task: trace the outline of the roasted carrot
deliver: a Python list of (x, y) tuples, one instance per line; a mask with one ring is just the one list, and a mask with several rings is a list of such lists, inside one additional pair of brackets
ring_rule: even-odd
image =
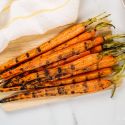
[(1, 92), (15, 91), (22, 90), (26, 90), (24, 89), (28, 90), (41, 88), (48, 87), (52, 87), (56, 86), (69, 84), (82, 82), (84, 81), (93, 79), (98, 78), (104, 77), (109, 75), (112, 74), (112, 69), (110, 68), (103, 68), (105, 69), (96, 70), (98, 71), (93, 71), (88, 73), (76, 75), (77, 76), (72, 76), (72, 77), (59, 80), (50, 82), (42, 82), (42, 80), (41, 79), (29, 82), (30, 83), (27, 83), (23, 86), (19, 86), (6, 88), (2, 88), (1, 86), (0, 91)]
[[(73, 72), (76, 76), (75, 72), (80, 71), (78, 70), (82, 70), (82, 73), (85, 72), (91, 71), (92, 67), (95, 71), (96, 69), (96, 68), (98, 69), (112, 66), (116, 64), (116, 59), (114, 57), (110, 56), (108, 56), (100, 57), (99, 54), (91, 54), (89, 55), (72, 62), (65, 65), (61, 66), (57, 68), (49, 69), (45, 69), (44, 71), (36, 72), (38, 73), (33, 73), (21, 79), (19, 79), (18, 84), (21, 83), (23, 83), (31, 81), (36, 79), (40, 79), (40, 77), (43, 81), (48, 80), (52, 81), (57, 79), (61, 79), (66, 77), (74, 75), (73, 74)], [(95, 66), (92, 65), (96, 64), (95, 65)], [(96, 66), (97, 64), (97, 67)]]
[(77, 84), (72, 84), (61, 86), (49, 88), (45, 88), (41, 89), (28, 91), (20, 92), (15, 93), (9, 96), (4, 98), (1, 101), (0, 99), (0, 103), (4, 103), (9, 102), (20, 100), (36, 98), (45, 97), (59, 96), (66, 95), (74, 95), (86, 93), (86, 94), (88, 93), (92, 93), (100, 91), (105, 89), (111, 86), (112, 84), (109, 80), (101, 79), (94, 79), (96, 80), (92, 80), (84, 82), (76, 83)]
[[(32, 73), (26, 76), (27, 77), (22, 77), (21, 79), (17, 79), (17, 81), (15, 78), (14, 84), (22, 84), (23, 81), (23, 83), (40, 78), (45, 79), (54, 79), (56, 78), (57, 79), (61, 78), (63, 74), (64, 75), (65, 73), (65, 75), (68, 74), (68, 70), (69, 72), (73, 72), (73, 70), (77, 69), (75, 68), (76, 69), (73, 68), (74, 66), (77, 67), (78, 70), (80, 66), (81, 66), (85, 67), (93, 64), (97, 62), (99, 57), (97, 56), (99, 55), (97, 52), (96, 54), (92, 54), (81, 58), (77, 60), (62, 66), (58, 67), (57, 67), (50, 69), (45, 68), (44, 70), (38, 72)], [(62, 75), (59, 75), (61, 72)], [(53, 78), (51, 77), (54, 76), (55, 78)], [(87, 62), (89, 63), (85, 63), (85, 61)], [(12, 82), (11, 84), (13, 84)]]
[(21, 90), (21, 86), (16, 86), (16, 87), (4, 88), (1, 87), (0, 90), (0, 92), (8, 92), (13, 91), (17, 91)]
[(45, 70), (34, 73), (32, 73), (22, 78), (17, 80), (16, 82), (16, 79), (13, 83), (6, 85), (8, 86), (23, 85), (28, 82), (36, 79), (42, 79), (43, 82), (56, 80), (70, 77), (74, 75), (91, 71), (98, 69), (109, 67), (110, 67), (116, 64), (116, 59), (114, 57), (110, 56), (105, 56), (101, 58), (99, 55), (100, 54), (91, 54), (89, 55), (84, 57), (70, 63), (66, 64), (62, 66), (51, 69), (45, 69)]
[(47, 56), (53, 53), (66, 48), (74, 44), (88, 40), (96, 36), (95, 35), (96, 32), (97, 31), (94, 30), (90, 31), (88, 33), (88, 31), (79, 35), (68, 41), (63, 44), (62, 44), (51, 50), (41, 55), (43, 56)]
[[(100, 46), (100, 45), (96, 47), (91, 49), (91, 50), (84, 52), (78, 55), (76, 55), (65, 60), (60, 61), (47, 66), (47, 68), (52, 68), (58, 65), (59, 66), (61, 64), (65, 64), (65, 63), (70, 61), (68, 60), (71, 60), (79, 58), (82, 56), (89, 54), (91, 53), (89, 52), (94, 53), (101, 51), (103, 48), (103, 50), (108, 49), (110, 49), (111, 48), (110, 52), (111, 50), (112, 52), (112, 48), (116, 48), (115, 49), (115, 51), (117, 46), (117, 50), (119, 48), (120, 50), (121, 45), (123, 48), (124, 44), (120, 42), (116, 42), (112, 41), (114, 42), (106, 43), (104, 44)], [(9, 83), (13, 83), (13, 81), (15, 81), (14, 82), (19, 80), (17, 79), (21, 79), (20, 78), (25, 76), (27, 73), (27, 75), (31, 73), (43, 70), (43, 67), (41, 67), (34, 70), (30, 71), (29, 71), (20, 75), (19, 75), (14, 78), (12, 78), (14, 79), (9, 81), (11, 82)], [(8, 82), (6, 82), (5, 87), (7, 83), (8, 85)]]
[(13, 66), (22, 62), (26, 60), (34, 57), (40, 54), (44, 53), (57, 46), (76, 36), (85, 31), (85, 26), (81, 23), (79, 24), (77, 24), (67, 29), (51, 40), (47, 42), (46, 42), (40, 46), (30, 51), (19, 56), (18, 57), (8, 61), (8, 62), (0, 66), (0, 70), (1, 72)]
[(90, 40), (84, 42), (78, 43), (68, 47), (67, 48), (54, 53), (52, 55), (45, 57), (47, 56), (43, 57), (42, 56), (42, 55), (39, 56), (35, 58), (30, 61), (23, 64), (14, 69), (8, 71), (0, 75), (0, 76), (2, 80), (7, 80), (15, 76), (25, 72), (28, 71), (38, 68), (42, 66), (45, 66), (55, 62), (58, 61), (65, 59), (74, 55), (76, 55), (85, 51), (95, 46), (99, 45), (104, 42), (103, 37), (99, 36), (97, 37), (92, 41)]
[[(57, 66), (63, 65), (70, 62), (85, 56), (91, 54), (92, 53), (96, 53), (102, 51), (102, 46), (100, 45), (98, 46), (97, 46), (93, 48), (78, 55), (76, 55), (65, 60), (60, 61), (52, 64), (46, 67), (49, 69), (50, 68), (55, 68)], [(41, 67), (39, 68), (34, 70), (30, 72), (30, 71), (24, 73), (13, 78), (9, 80), (4, 84), (3, 85), (4, 87), (8, 87), (15, 86), (17, 84), (18, 84), (19, 79), (23, 78), (21, 77), (26, 77), (24, 76), (31, 74), (29, 73), (37, 72), (43, 70), (43, 67)]]
[(105, 68), (103, 69), (102, 69), (86, 73), (81, 74), (74, 76), (72, 76), (72, 77), (59, 80), (50, 82), (49, 81), (47, 82), (42, 82), (42, 79), (41, 82), (39, 78), (39, 80), (36, 80), (30, 83), (25, 84), (22, 88), (23, 89), (35, 89), (47, 87), (52, 87), (62, 85), (76, 83), (82, 82), (88, 80), (92, 80), (92, 79), (104, 77), (109, 75), (112, 74), (112, 69), (110, 68)]
[[(120, 49), (120, 46), (124, 46), (123, 43), (119, 42), (109, 42), (111, 43), (106, 43), (102, 45), (97, 46), (93, 48), (92, 49), (82, 53), (78, 55), (76, 55), (65, 60), (60, 61), (47, 66), (47, 68), (54, 68), (55, 66), (59, 66), (68, 62), (69, 62), (69, 60), (79, 59), (81, 57), (87, 55), (91, 53), (94, 53), (99, 52), (106, 49), (110, 49), (110, 47), (112, 52), (112, 48), (115, 48), (116, 51), (116, 47), (119, 47)], [(32, 71), (27, 71), (29, 72), (24, 73), (13, 78), (7, 82), (6, 83), (5, 85), (4, 83), (4, 87), (15, 86), (17, 84), (18, 84), (19, 79), (23, 78), (21, 77), (26, 77), (24, 76), (31, 74), (29, 73), (37, 72), (43, 70), (43, 67), (41, 67)], [(78, 70), (80, 71), (74, 71), (74, 73), (76, 73), (81, 72), (82, 74), (83, 70)], [(107, 54), (107, 51), (106, 52)]]
[(67, 63), (71, 62), (80, 58), (93, 53), (97, 53), (102, 51), (102, 46), (100, 45), (98, 46), (97, 46), (93, 48), (92, 49), (81, 53), (77, 55), (75, 55), (64, 60), (59, 61), (52, 64), (47, 67), (48, 68), (53, 68), (58, 66), (63, 65)]
[(68, 74), (62, 77), (65, 78), (66, 78), (77, 75), (79, 74), (88, 72), (101, 69), (104, 68), (112, 67), (112, 66), (116, 65), (117, 62), (115, 58), (111, 56), (104, 56), (106, 57), (102, 58), (102, 60), (101, 60), (95, 64), (92, 65), (85, 68), (81, 68), (80, 70), (75, 70), (77, 71), (72, 72), (72, 74)]
[(68, 28), (62, 32), (54, 38), (51, 40), (47, 42), (46, 42), (40, 46), (27, 52), (28, 53), (25, 53), (17, 57), (12, 59), (0, 66), (0, 71), (1, 73), (6, 70), (10, 68), (27, 60), (32, 59), (32, 58), (44, 53), (64, 43), (69, 40), (82, 33), (85, 32), (86, 29), (88, 25), (89, 25), (97, 21), (97, 20), (101, 20), (111, 15), (107, 14), (109, 15), (103, 15), (106, 13), (102, 14), (101, 14), (86, 21), (78, 24), (76, 24)]
[[(49, 71), (50, 77), (46, 77), (45, 75), (46, 73), (45, 69), (44, 71), (40, 71), (35, 73), (32, 73), (28, 75), (23, 77), (22, 75), (22, 77), (20, 76), (14, 78), (3, 85), (3, 87), (9, 87), (21, 85), (25, 84), (25, 83), (36, 79), (40, 80), (38, 79), (42, 79), (43, 82), (47, 81), (45, 80), (50, 81), (57, 80), (58, 78), (57, 76), (56, 78), (55, 72), (58, 72), (58, 68), (64, 69), (64, 66), (62, 66), (60, 67), (46, 70)], [(106, 56), (101, 59), (103, 60), (101, 60), (95, 64), (92, 65), (84, 68), (83, 67), (82, 65), (78, 70), (75, 66), (75, 70), (72, 70), (72, 68), (69, 74), (69, 72), (65, 73), (66, 71), (60, 75), (60, 79), (65, 78), (71, 77), (79, 74), (92, 71), (100, 69), (114, 66), (117, 62), (115, 58), (111, 56)], [(65, 65), (68, 67), (71, 67), (71, 64), (73, 63), (70, 63)], [(38, 75), (42, 74), (41, 75), (41, 76)], [(43, 73), (43, 78), (42, 76)], [(50, 73), (51, 71), (51, 75)]]

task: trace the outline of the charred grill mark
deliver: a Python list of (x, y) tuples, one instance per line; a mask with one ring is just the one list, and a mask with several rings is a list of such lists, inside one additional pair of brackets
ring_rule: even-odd
[(73, 65), (70, 66), (72, 70), (75, 70), (75, 65), (71, 64)]
[(100, 71), (98, 71), (98, 78), (102, 78), (100, 77), (102, 76)]
[(48, 80), (53, 80), (53, 77), (52, 76), (48, 76)]
[(75, 51), (75, 55), (79, 55), (80, 53), (78, 50), (76, 53)]
[(4, 73), (10, 70), (12, 70), (18, 66), (20, 65), (18, 63), (19, 61), (17, 63), (15, 58), (16, 65), (12, 67), (11, 67), (8, 69), (5, 65), (4, 67), (4, 71), (0, 71), (0, 74)]
[(34, 82), (34, 83), (39, 82), (39, 83), (43, 81), (41, 80), (43, 79), (39, 78), (35, 81)]
[(21, 83), (24, 84), (26, 82), (23, 80), (21, 80)]
[(30, 94), (30, 92), (29, 91), (25, 91), (24, 94), (25, 96), (26, 94), (26, 96)]
[(39, 74), (40, 73), (36, 72), (37, 81), (39, 78)]
[(72, 51), (72, 56), (75, 55), (76, 55), (76, 53), (74, 49)]
[(30, 57), (29, 53), (26, 53), (26, 57), (29, 58)]
[(36, 96), (34, 92), (32, 92), (32, 97), (35, 98)]
[(9, 102), (9, 99), (7, 98), (3, 98), (5, 99), (0, 100), (0, 104), (1, 103)]
[(50, 76), (49, 75), (49, 72), (47, 68), (45, 68), (44, 71), (46, 77)]
[(62, 70), (59, 66), (58, 68), (58, 73), (61, 74), (62, 72)]
[(20, 74), (19, 77), (20, 78), (26, 76), (24, 74)]
[(23, 68), (21, 68), (19, 69), (23, 72), (24, 71)]
[(62, 55), (59, 55), (58, 58), (58, 60), (62, 60), (63, 59)]
[(67, 75), (67, 73), (62, 73), (63, 76)]
[(11, 70), (7, 71), (10, 73), (8, 74), (12, 74)]
[(76, 80), (74, 79), (72, 79), (72, 83), (76, 83)]
[(18, 58), (15, 58), (16, 63), (20, 62), (18, 60)]
[(58, 94), (63, 95), (65, 94), (65, 88), (62, 86), (58, 87), (57, 86)]
[(102, 77), (106, 75), (105, 74), (104, 72), (100, 72), (100, 76)]
[(10, 82), (11, 84), (11, 80), (9, 80), (5, 82), (2, 86), (4, 88), (6, 88), (7, 87)]
[(46, 65), (49, 65), (50, 63), (47, 59), (46, 61)]
[(89, 80), (88, 76), (86, 75), (85, 77), (85, 81)]
[(85, 48), (85, 50), (88, 50), (87, 43), (88, 42), (84, 42)]
[[(43, 82), (42, 77), (41, 79), (38, 72), (36, 72), (36, 80), (31, 81), (32, 84), (38, 83)], [(29, 81), (29, 83), (30, 83), (30, 82)], [(32, 82), (33, 82), (34, 83), (32, 83)]]
[(104, 89), (103, 85), (100, 78), (98, 80), (98, 85), (102, 88), (100, 89)]
[(35, 48), (37, 49), (38, 53), (41, 53), (41, 48), (39, 47)]
[(72, 89), (71, 94), (75, 94), (75, 90), (74, 92)]
[(10, 88), (8, 90), (12, 91), (14, 89)]
[(57, 69), (57, 75), (56, 73), (55, 78), (57, 78), (59, 80), (62, 75), (63, 75), (62, 70), (59, 66)]
[(61, 79), (59, 78), (63, 75), (62, 74), (58, 74), (54, 77), (57, 78), (59, 80)]
[(34, 89), (42, 88), (41, 87), (40, 85), (40, 87), (36, 85), (32, 86), (30, 86)]
[(88, 88), (86, 80), (83, 84), (83, 92), (86, 93), (88, 92)]
[(22, 85), (20, 89), (21, 90), (25, 90), (26, 86), (27, 85)]
[(10, 99), (10, 97), (4, 99), (7, 101), (4, 102), (16, 101), (14, 100), (19, 100), (21, 98), (17, 98), (17, 95), (13, 95)]

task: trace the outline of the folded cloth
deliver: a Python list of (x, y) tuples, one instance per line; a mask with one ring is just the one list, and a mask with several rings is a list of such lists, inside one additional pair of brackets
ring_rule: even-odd
[(0, 52), (2, 52), (7, 46), (10, 41), (14, 40), (23, 36), (32, 35), (43, 34), (49, 30), (61, 26), (75, 22), (77, 20), (79, 5), (79, 0), (1, 0), (0, 5)]

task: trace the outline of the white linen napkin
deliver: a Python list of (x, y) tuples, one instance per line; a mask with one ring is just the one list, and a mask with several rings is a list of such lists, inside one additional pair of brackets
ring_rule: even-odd
[(1, 0), (0, 3), (0, 52), (2, 52), (7, 46), (10, 41), (14, 40), (23, 36), (41, 34), (43, 34), (49, 30), (50, 30), (57, 27), (72, 23), (76, 21), (78, 14), (79, 4), (79, 0)]

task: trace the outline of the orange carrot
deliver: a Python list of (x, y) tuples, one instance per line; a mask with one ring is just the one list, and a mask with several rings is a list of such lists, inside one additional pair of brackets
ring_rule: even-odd
[[(78, 59), (85, 56), (91, 54), (89, 53), (94, 53), (102, 51), (102, 46), (100, 45), (98, 46), (97, 46), (93, 48), (92, 49), (79, 54), (80, 55), (76, 55), (69, 58), (65, 60), (62, 60), (58, 62), (52, 64), (46, 67), (49, 69), (54, 68), (58, 66), (63, 65), (70, 62)], [(7, 87), (16, 86), (14, 85), (18, 84), (19, 79), (23, 78), (21, 77), (25, 77), (25, 76), (30, 74), (31, 73), (37, 72), (42, 70), (45, 68), (41, 67), (39, 68), (34, 70), (30, 72), (29, 71), (15, 77), (8, 81), (2, 86)]]
[(28, 89), (26, 90), (31, 89), (35, 89), (47, 87), (52, 87), (62, 85), (77, 83), (82, 82), (88, 80), (92, 80), (92, 79), (104, 77), (109, 75), (112, 74), (112, 69), (110, 68), (106, 68), (102, 69), (86, 73), (82, 74), (81, 74), (67, 78), (55, 81), (47, 82), (42, 82), (42, 80), (38, 79), (40, 80), (36, 80), (32, 82), (27, 83), (21, 88), (24, 89)]
[(46, 56), (47, 56), (53, 53), (66, 48), (74, 44), (78, 44), (77, 43), (85, 41), (90, 39), (94, 37), (95, 37), (95, 32), (97, 31), (93, 30), (89, 32), (88, 31), (79, 35), (68, 41), (63, 44), (62, 44), (59, 46), (58, 46), (55, 48), (41, 55)]
[(55, 62), (58, 61), (65, 59), (74, 55), (76, 55), (85, 51), (93, 47), (101, 44), (102, 42), (103, 44), (103, 37), (99, 36), (100, 37), (96, 37), (95, 40), (92, 41), (90, 40), (84, 42), (78, 43), (68, 47), (64, 50), (64, 49), (54, 53), (49, 56), (42, 57), (42, 55), (39, 56), (35, 58), (30, 61), (23, 64), (22, 64), (16, 68), (6, 72), (0, 75), (1, 79), (3, 80), (7, 80), (15, 76), (25, 72), (28, 71), (38, 68), (42, 66), (45, 66)]
[[(102, 20), (107, 17), (111, 15), (109, 14), (105, 15), (105, 13), (101, 14), (86, 21), (78, 24), (76, 24), (68, 28), (62, 32), (54, 38), (47, 42), (46, 42), (40, 46), (25, 53), (17, 57), (12, 59), (0, 66), (0, 73), (1, 73), (6, 70), (14, 66), (17, 66), (17, 64), (20, 64), (41, 54), (48, 52), (48, 51), (53, 49), (58, 46), (75, 37), (84, 32), (88, 29), (88, 26), (95, 22), (97, 22), (98, 20)], [(94, 31), (93, 33), (95, 34)], [(82, 38), (81, 36), (80, 39)]]
[(68, 28), (62, 32), (57, 36), (51, 40), (47, 42), (46, 42), (40, 46), (32, 50), (28, 51), (28, 52), (21, 55), (13, 59), (12, 59), (0, 66), (0, 72), (2, 72), (7, 69), (13, 66), (25, 61), (26, 60), (30, 59), (38, 55), (46, 52), (63, 43), (84, 32), (85, 30), (85, 26), (81, 23), (70, 27), (71, 28)]
[(4, 88), (1, 87), (0, 90), (0, 92), (8, 92), (13, 91), (17, 91), (21, 90), (21, 86), (16, 86), (16, 87)]
[(13, 91), (26, 90), (24, 89), (28, 90), (41, 88), (48, 87), (52, 87), (56, 86), (69, 84), (82, 82), (87, 80), (96, 79), (94, 78), (99, 78), (107, 76), (112, 73), (112, 69), (110, 68), (105, 68), (103, 69), (102, 69), (91, 72), (83, 74), (80, 74), (72, 77), (59, 80), (50, 82), (41, 82), (43, 81), (39, 79), (39, 80), (32, 81), (28, 83), (27, 82), (24, 86), (20, 86), (5, 88), (0, 87), (2, 88), (0, 88), (0, 92), (4, 92)]
[(43, 71), (38, 72), (29, 74), (29, 75), (18, 80), (17, 84), (23, 84), (30, 81), (37, 79), (42, 79), (43, 82), (47, 80), (50, 81), (51, 81), (64, 78), (70, 77), (74, 74), (77, 75), (77, 73), (82, 73), (92, 71), (98, 69), (109, 67), (110, 67), (116, 64), (116, 59), (112, 56), (105, 56), (101, 58), (99, 55), (100, 54), (91, 54), (89, 55), (84, 57), (70, 63), (66, 64), (62, 66), (51, 69), (46, 69)]
[(100, 91), (105, 89), (111, 86), (112, 84), (109, 80), (99, 79), (94, 79), (96, 80), (85, 81), (87, 82), (82, 82), (74, 84), (72, 84), (61, 86), (49, 88), (45, 88), (41, 89), (28, 91), (20, 92), (15, 93), (9, 96), (4, 98), (1, 101), (0, 99), (0, 103), (4, 103), (14, 101), (28, 99), (44, 97), (60, 96), (65, 95), (74, 95), (86, 93), (92, 93)]
[(62, 60), (58, 62), (56, 62), (48, 66), (47, 68), (53, 68), (58, 66), (63, 65), (78, 59), (85, 56), (93, 53), (97, 53), (102, 51), (102, 46), (100, 45), (98, 46), (97, 46), (93, 48), (92, 49), (81, 53), (77, 55), (75, 55), (71, 57), (64, 60)]
[[(98, 60), (98, 62), (94, 64), (89, 66), (85, 66), (86, 64), (86, 63), (83, 65), (82, 66), (83, 62), (79, 67), (79, 63), (78, 66), (74, 65), (75, 67), (75, 69), (71, 69), (72, 65), (73, 67), (73, 62), (66, 64), (61, 66), (50, 69), (47, 69), (43, 71), (43, 70), (41, 71), (32, 73), (26, 76), (18, 76), (12, 79), (7, 83), (4, 84), (4, 87), (12, 87), (20, 85), (23, 85), (28, 82), (36, 79), (42, 79), (43, 82), (48, 81), (53, 81), (59, 79), (67, 78), (70, 77), (83, 73), (92, 71), (104, 68), (111, 67), (115, 65), (117, 63), (116, 58), (115, 58), (112, 56), (105, 56), (100, 60)], [(60, 75), (58, 72), (58, 71), (60, 68), (62, 72)], [(86, 60), (86, 59), (89, 60), (86, 57), (82, 57)], [(49, 75), (47, 76), (46, 77), (48, 71)], [(79, 59), (81, 62), (81, 58)], [(74, 62), (79, 61), (77, 60), (75, 61)], [(89, 55), (87, 56), (92, 56), (90, 55)], [(90, 61), (89, 63), (91, 63)]]

